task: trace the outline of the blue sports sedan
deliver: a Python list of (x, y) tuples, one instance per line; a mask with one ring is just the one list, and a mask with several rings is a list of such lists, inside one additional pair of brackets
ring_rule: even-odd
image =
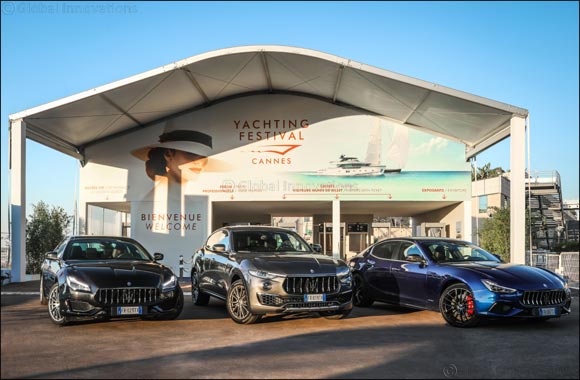
[(451, 239), (421, 237), (417, 238), (396, 238), (383, 240), (372, 245), (351, 260), (349, 264), (352, 272), (355, 289), (353, 297), (354, 306), (369, 306), (375, 301), (423, 309), (439, 310), (446, 321), (454, 327), (473, 327), (484, 317), (524, 317), (545, 320), (570, 313), (571, 294), (566, 281), (558, 275), (546, 269), (502, 262), (498, 257), (469, 242)]

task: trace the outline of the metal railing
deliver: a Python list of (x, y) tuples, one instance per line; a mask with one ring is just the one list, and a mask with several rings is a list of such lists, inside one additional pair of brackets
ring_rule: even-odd
[(571, 286), (578, 287), (579, 281), (579, 252), (563, 252), (559, 254), (547, 252), (540, 252), (538, 253), (532, 253), (531, 258), (531, 265), (534, 266), (548, 269), (561, 275), (568, 280)]

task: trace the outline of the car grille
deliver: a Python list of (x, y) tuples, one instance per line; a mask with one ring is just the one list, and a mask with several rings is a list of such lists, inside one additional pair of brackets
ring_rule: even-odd
[(338, 305), (346, 303), (350, 301), (352, 297), (352, 292), (347, 292), (336, 295), (327, 295), (327, 302), (312, 302), (304, 303), (304, 296), (281, 296), (277, 295), (260, 293), (258, 296), (259, 301), (262, 305), (269, 306), (283, 306), (286, 308), (303, 308)]
[(159, 290), (156, 288), (106, 288), (104, 289), (99, 289), (96, 294), (95, 299), (98, 302), (105, 305), (139, 305), (156, 303), (159, 299)]
[(523, 295), (521, 303), (526, 306), (543, 306), (556, 305), (564, 303), (566, 295), (564, 290), (543, 290), (539, 291), (525, 291)]
[(286, 305), (287, 310), (288, 309), (310, 309), (327, 307), (332, 306), (334, 306), (338, 303), (334, 302), (313, 302), (307, 303), (301, 302), (303, 303), (291, 303)]
[(338, 291), (340, 284), (338, 278), (335, 276), (322, 276), (320, 277), (289, 277), (283, 282), (284, 290), (289, 294), (308, 294), (331, 293)]
[(283, 305), (286, 301), (284, 298), (279, 296), (267, 294), (260, 294), (259, 296), (259, 300), (261, 304), (269, 306), (278, 306)]
[(321, 307), (336, 306), (340, 303), (336, 300), (331, 300), (324, 302), (312, 302), (304, 303), (302, 297), (284, 297), (266, 294), (258, 294), (260, 303), (266, 306), (282, 306), (287, 309), (288, 308), (302, 308), (306, 309), (311, 308), (319, 308)]

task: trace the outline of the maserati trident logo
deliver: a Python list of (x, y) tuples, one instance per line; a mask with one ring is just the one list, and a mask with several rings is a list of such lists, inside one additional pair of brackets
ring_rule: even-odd
[(125, 304), (131, 304), (135, 302), (135, 293), (130, 289), (124, 289), (122, 293), (122, 302)]
[(544, 283), (542, 284), (544, 288), (548, 288), (547, 284)]
[(311, 279), (307, 279), (306, 282), (306, 290), (311, 293), (317, 292), (318, 288), (318, 280), (317, 278), (313, 278)]
[(127, 286), (131, 287), (130, 286), (133, 284), (131, 282), (127, 282)]
[(550, 299), (550, 295), (547, 293), (542, 296), (542, 301), (544, 305), (549, 304)]
[(310, 273), (313, 274), (314, 274), (315, 271), (312, 269), (310, 269)]

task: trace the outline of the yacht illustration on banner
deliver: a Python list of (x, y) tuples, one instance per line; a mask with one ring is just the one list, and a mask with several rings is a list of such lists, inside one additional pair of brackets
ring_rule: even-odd
[(388, 140), (387, 157), (388, 161), (393, 163), (392, 168), (381, 164), (382, 133), (380, 125), (378, 120), (372, 128), (365, 161), (361, 161), (356, 157), (350, 157), (343, 154), (340, 156), (338, 161), (329, 161), (333, 166), (328, 168), (320, 169), (316, 172), (316, 175), (325, 176), (380, 176), (389, 173), (400, 173), (406, 162), (408, 149), (408, 130), (398, 124), (388, 136)]
[(385, 165), (373, 165), (369, 162), (361, 162), (357, 157), (348, 157), (343, 154), (340, 156), (339, 161), (331, 161), (329, 162), (335, 166), (330, 168), (319, 169), (316, 173), (317, 175), (326, 176), (379, 176), (384, 174), (385, 170)]

